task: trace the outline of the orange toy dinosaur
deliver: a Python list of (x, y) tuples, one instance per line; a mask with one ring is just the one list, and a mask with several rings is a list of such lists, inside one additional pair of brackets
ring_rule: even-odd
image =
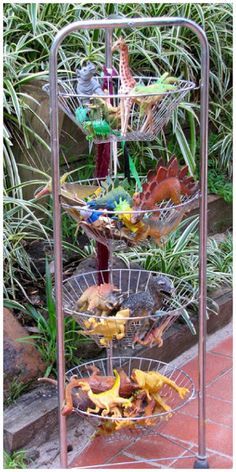
[(163, 341), (162, 337), (165, 331), (169, 326), (172, 322), (172, 316), (168, 316), (164, 321), (164, 322), (160, 324), (161, 325), (150, 330), (146, 335), (143, 340), (138, 337), (140, 336), (136, 335), (134, 339), (133, 344), (138, 343), (144, 346), (149, 345), (151, 348), (153, 344), (157, 344), (158, 348), (163, 346)]
[[(179, 170), (177, 158), (173, 156), (166, 167), (161, 159), (158, 163), (156, 169), (147, 173), (147, 182), (143, 184), (141, 193), (135, 193), (133, 197), (133, 211), (144, 210), (151, 210), (155, 208), (156, 203), (166, 200), (171, 199), (173, 203), (177, 205), (181, 203), (181, 195), (191, 195), (197, 188), (198, 184), (194, 181), (193, 177), (186, 177), (188, 170), (188, 165)], [(137, 219), (137, 216), (133, 217)]]
[(97, 285), (93, 285), (87, 288), (76, 303), (76, 311), (88, 311), (94, 313), (98, 315), (106, 315), (112, 311), (115, 307), (119, 307), (120, 303), (120, 297), (116, 293), (121, 291), (112, 284), (108, 283)]

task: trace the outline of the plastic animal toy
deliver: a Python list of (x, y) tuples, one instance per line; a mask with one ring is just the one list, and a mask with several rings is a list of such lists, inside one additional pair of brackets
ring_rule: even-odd
[[(139, 230), (141, 232), (145, 225), (140, 221), (138, 221), (134, 224), (132, 221), (133, 210), (132, 209), (127, 201), (120, 198), (119, 203), (115, 202), (115, 210), (117, 213), (118, 218), (125, 226), (127, 228), (132, 232), (135, 233)], [(121, 212), (123, 213), (118, 213)]]
[(98, 95), (105, 95), (99, 83), (94, 77), (95, 73), (96, 73), (96, 69), (95, 65), (90, 62), (86, 62), (88, 63), (80, 69), (81, 70), (77, 69), (76, 72), (78, 79), (76, 90), (78, 95), (86, 95), (90, 96), (95, 94)]
[(137, 335), (136, 334), (134, 339), (133, 344), (138, 343), (144, 346), (149, 345), (151, 348), (153, 344), (157, 344), (158, 348), (163, 346), (163, 341), (162, 337), (164, 333), (164, 332), (168, 327), (171, 321), (172, 317), (170, 316), (171, 317), (167, 317), (161, 325), (152, 329), (146, 334), (143, 340)]
[(109, 124), (112, 129), (120, 129), (121, 123), (121, 115), (120, 106), (116, 107), (109, 103), (108, 99), (105, 100), (104, 98), (97, 97), (93, 99), (93, 103), (89, 105), (88, 106), (91, 111), (91, 116), (95, 115), (103, 116), (104, 118)]
[(132, 203), (132, 199), (129, 194), (126, 190), (124, 190), (122, 186), (118, 186), (108, 192), (103, 196), (99, 198), (92, 200), (88, 202), (87, 203), (88, 206), (94, 209), (99, 209), (103, 208), (109, 210), (115, 210), (116, 204), (119, 204), (120, 201), (125, 201), (129, 204), (130, 204)]
[(191, 195), (196, 189), (198, 184), (194, 180), (192, 177), (186, 177), (188, 170), (188, 166), (185, 166), (181, 169), (178, 168), (178, 163), (177, 159), (174, 155), (170, 160), (167, 166), (164, 166), (162, 159), (157, 164), (156, 170), (147, 172), (147, 182), (143, 184), (141, 193), (134, 194), (133, 199), (133, 210), (149, 210), (154, 209), (156, 203), (163, 201), (161, 200), (171, 199), (174, 204), (178, 205), (181, 201), (181, 195)]
[(138, 244), (145, 240), (149, 237), (153, 239), (158, 246), (162, 247), (165, 242), (165, 237), (176, 229), (186, 213), (191, 209), (187, 205), (179, 210), (173, 210), (173, 212), (168, 220), (158, 220), (151, 217), (143, 218), (142, 223), (143, 221), (144, 225), (141, 229), (137, 231), (133, 240), (134, 244)]
[(172, 282), (167, 276), (160, 275), (151, 278), (149, 282), (148, 289), (145, 291), (132, 294), (125, 300), (121, 304), (120, 311), (130, 309), (130, 317), (150, 316), (163, 305), (163, 300), (167, 297), (169, 298), (174, 292), (174, 287)]
[(98, 322), (95, 318), (89, 318), (89, 320), (83, 322), (87, 329), (82, 332), (87, 335), (93, 335), (95, 334), (103, 336), (99, 341), (102, 346), (107, 347), (114, 337), (118, 340), (121, 340), (125, 335), (125, 326), (130, 314), (130, 310), (126, 309), (128, 310), (123, 310), (119, 312), (114, 316), (110, 316)]
[[(120, 83), (119, 94), (124, 95), (128, 95), (135, 86), (136, 82), (132, 75), (131, 71), (129, 67), (128, 52), (128, 47), (124, 39), (121, 36), (114, 44), (112, 48), (112, 52), (119, 50), (120, 52), (120, 62), (119, 67)], [(132, 99), (128, 97), (120, 97), (121, 122), (121, 134), (125, 136), (127, 131), (129, 119), (130, 112), (132, 104)]]
[[(165, 73), (158, 79), (156, 83), (149, 85), (143, 85), (139, 84), (134, 87), (134, 89), (130, 92), (130, 96), (132, 93), (132, 98), (135, 103), (139, 104), (140, 108), (140, 114), (146, 113), (146, 119), (140, 131), (140, 132), (144, 132), (149, 128), (150, 131), (152, 131), (154, 122), (154, 118), (153, 107), (155, 112), (157, 103), (161, 101), (164, 95), (169, 91), (174, 91), (177, 87), (172, 83), (176, 84), (177, 80), (175, 77), (169, 77), (169, 73)], [(144, 95), (139, 98), (139, 94)], [(146, 95), (151, 94), (153, 95)]]
[(123, 406), (127, 406), (131, 405), (131, 399), (124, 398), (119, 395), (120, 385), (120, 377), (118, 372), (114, 369), (115, 380), (112, 388), (104, 392), (96, 394), (93, 392), (91, 388), (86, 381), (80, 380), (79, 384), (83, 391), (86, 392), (89, 398), (94, 404), (96, 407), (87, 409), (87, 413), (99, 413), (102, 409), (101, 416), (109, 415), (113, 408), (119, 406), (119, 405)]
[(112, 311), (116, 307), (120, 306), (120, 297), (117, 296), (117, 292), (121, 291), (112, 284), (108, 283), (105, 283), (100, 285), (93, 285), (87, 288), (76, 303), (75, 307), (76, 311), (86, 311), (91, 312), (97, 315), (106, 315)]
[(158, 405), (159, 404), (165, 411), (169, 411), (170, 407), (164, 402), (159, 393), (164, 385), (168, 385), (177, 392), (179, 396), (183, 399), (189, 391), (186, 387), (180, 387), (173, 381), (167, 377), (163, 375), (158, 372), (154, 371), (145, 372), (138, 369), (132, 369), (131, 379), (133, 380), (139, 385), (140, 389), (145, 391), (148, 399), (151, 400), (153, 397)]
[[(61, 193), (62, 197), (71, 203), (74, 204), (82, 203), (85, 204), (84, 202), (81, 202), (81, 200), (87, 197), (94, 195), (99, 195), (102, 189), (98, 186), (92, 185), (81, 185), (76, 183), (70, 182), (66, 182), (70, 173), (69, 172), (62, 175), (60, 179)], [(47, 184), (42, 189), (35, 193), (34, 197), (37, 199), (41, 197), (52, 193), (52, 179), (50, 178)]]
[(110, 135), (116, 133), (112, 129), (107, 121), (102, 119), (97, 120), (89, 121), (84, 122), (83, 125), (84, 129), (89, 133), (86, 137), (87, 140), (92, 140), (95, 138), (106, 138)]

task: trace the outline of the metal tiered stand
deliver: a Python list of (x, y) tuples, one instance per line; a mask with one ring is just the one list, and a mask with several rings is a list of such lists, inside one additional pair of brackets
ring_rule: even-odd
[[(64, 314), (73, 315), (82, 327), (91, 324), (91, 315), (76, 307), (76, 301), (87, 288), (98, 282), (98, 271), (75, 275), (63, 282), (62, 277), (61, 206), (61, 195), (59, 165), (59, 140), (58, 113), (60, 108), (88, 134), (87, 130), (74, 117), (74, 112), (77, 107), (83, 107), (84, 101), (88, 98), (78, 94), (72, 79), (58, 77), (57, 64), (58, 49), (63, 41), (69, 34), (81, 29), (105, 29), (106, 67), (112, 68), (111, 52), (113, 31), (115, 28), (162, 27), (186, 27), (196, 34), (201, 46), (201, 80), (200, 84), (201, 100), (200, 125), (200, 194), (197, 190), (190, 198), (182, 197), (179, 205), (174, 205), (170, 201), (158, 207), (160, 218), (166, 219), (192, 199), (200, 198), (200, 239), (199, 262), (199, 291), (197, 295), (188, 284), (175, 277), (170, 278), (175, 289), (175, 296), (157, 313), (158, 319), (151, 315), (133, 317), (124, 321), (119, 320), (119, 325), (125, 333), (120, 341), (127, 349), (131, 348), (134, 337), (139, 331), (152, 325), (158, 326), (163, 318), (168, 318), (168, 325), (172, 324), (181, 314), (184, 308), (198, 297), (199, 305), (199, 348), (198, 363), (199, 367), (198, 388), (198, 452), (193, 468), (208, 468), (206, 453), (205, 426), (205, 389), (206, 355), (206, 254), (207, 232), (207, 175), (208, 121), (209, 53), (207, 38), (200, 26), (186, 18), (160, 17), (161, 18), (112, 19), (74, 22), (60, 30), (54, 40), (50, 55), (50, 76), (49, 85), (44, 88), (50, 95), (51, 140), (53, 177), (55, 278), (55, 290), (57, 326), (58, 376), (60, 443), (61, 468), (68, 468), (66, 417), (60, 413), (64, 401), (65, 379), (69, 380), (75, 373), (79, 378), (84, 377), (85, 368), (92, 365), (105, 375), (112, 375), (114, 368), (122, 367), (126, 375), (130, 376), (133, 368), (145, 371), (158, 371), (182, 387), (188, 389), (188, 395), (184, 398), (178, 397), (165, 385), (161, 393), (168, 397), (169, 411), (156, 410), (152, 415), (144, 417), (150, 421), (148, 428), (144, 425), (143, 417), (132, 417), (131, 421), (135, 423), (137, 434), (149, 434), (151, 426), (156, 428), (161, 421), (161, 417), (168, 416), (184, 406), (194, 395), (194, 387), (191, 378), (182, 370), (159, 361), (137, 357), (117, 357), (112, 355), (112, 342), (106, 343), (99, 333), (91, 336), (98, 345), (107, 347), (107, 357), (75, 367), (65, 374), (64, 361)], [(152, 120), (150, 125), (146, 116), (138, 114), (134, 99), (130, 112), (131, 120), (125, 136), (120, 130), (93, 139), (95, 143), (153, 139), (169, 119), (172, 112), (181, 101), (186, 93), (194, 88), (194, 83), (179, 80), (174, 92), (166, 93), (156, 107), (152, 106)], [(125, 290), (128, 295), (148, 290), (151, 282), (158, 274), (136, 269), (109, 269), (110, 280), (120, 291)], [(74, 405), (74, 411), (94, 422), (94, 426), (105, 421), (112, 421), (110, 416), (100, 416), (94, 413), (88, 413), (79, 406)], [(93, 237), (104, 244), (111, 239), (126, 240), (126, 234), (121, 237), (113, 228), (110, 233), (98, 231)], [(119, 105), (120, 100), (127, 101), (127, 95), (119, 95), (119, 77), (112, 78), (113, 84), (117, 81), (114, 94), (107, 97), (112, 98), (113, 105)], [(146, 86), (155, 82), (156, 78), (140, 77), (136, 80)], [(107, 323), (111, 327), (111, 317), (95, 317), (93, 323)], [(116, 432), (110, 435), (110, 440), (115, 440)], [(90, 234), (86, 225), (82, 228)], [(106, 279), (104, 270), (100, 275)], [(146, 94), (149, 101), (152, 94)], [(119, 418), (120, 424), (126, 418)], [(119, 343), (118, 337), (113, 344)], [(157, 459), (151, 458), (150, 463)], [(90, 97), (92, 101), (96, 98)], [(123, 431), (121, 427), (119, 434)]]

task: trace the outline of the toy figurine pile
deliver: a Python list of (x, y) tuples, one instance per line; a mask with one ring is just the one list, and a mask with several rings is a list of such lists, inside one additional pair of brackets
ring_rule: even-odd
[[(108, 434), (123, 428), (135, 428), (137, 425), (150, 426), (156, 423), (157, 419), (155, 416), (161, 413), (166, 413), (165, 418), (171, 417), (171, 407), (164, 401), (168, 398), (171, 399), (174, 391), (183, 400), (189, 392), (188, 388), (178, 386), (176, 382), (156, 371), (152, 371), (146, 372), (139, 369), (133, 368), (130, 377), (125, 372), (122, 368), (114, 369), (114, 376), (103, 376), (98, 368), (94, 365), (86, 368), (93, 372), (90, 376), (79, 378), (75, 375), (71, 377), (65, 388), (65, 402), (62, 409), (62, 415), (68, 415), (72, 412), (74, 408), (89, 415), (94, 415), (99, 416), (104, 419), (99, 428), (98, 434)], [(165, 385), (168, 389), (163, 394), (162, 389)]]
[(160, 77), (147, 85), (137, 82), (133, 76), (129, 66), (128, 47), (124, 39), (121, 37), (113, 44), (112, 51), (120, 51), (120, 61), (119, 74), (120, 84), (117, 92), (120, 96), (117, 106), (113, 106), (110, 101), (107, 90), (103, 90), (95, 77), (96, 69), (95, 65), (90, 62), (79, 70), (76, 71), (78, 80), (77, 81), (76, 92), (79, 98), (80, 106), (75, 109), (75, 116), (78, 123), (87, 135), (86, 139), (91, 140), (98, 138), (107, 138), (113, 135), (122, 136), (126, 136), (128, 130), (132, 131), (131, 120), (132, 112), (137, 116), (137, 124), (141, 120), (142, 125), (139, 131), (142, 133), (147, 132), (152, 133), (154, 129), (156, 110), (162, 99), (169, 92), (177, 92), (179, 81), (176, 77), (170, 77), (169, 73), (165, 73)]
[(161, 275), (150, 277), (148, 286), (145, 291), (140, 291), (127, 295), (127, 293), (122, 293), (117, 287), (110, 283), (106, 283), (99, 285), (92, 285), (86, 289), (75, 304), (73, 316), (77, 319), (83, 329), (82, 333), (93, 337), (100, 346), (108, 347), (112, 340), (121, 340), (126, 336), (128, 330), (130, 336), (131, 326), (134, 333), (132, 340), (133, 344), (138, 343), (144, 345), (155, 344), (161, 347), (163, 343), (162, 337), (170, 322), (173, 317), (167, 315), (161, 316), (161, 309), (164, 305), (174, 294), (174, 287), (172, 282), (167, 276)]
[[(137, 245), (144, 242), (150, 237), (160, 247), (165, 241), (166, 236), (177, 228), (184, 216), (192, 207), (192, 198), (181, 206), (182, 199), (196, 194), (198, 185), (191, 176), (187, 176), (188, 170), (187, 165), (179, 169), (177, 159), (174, 155), (166, 166), (161, 159), (158, 163), (156, 169), (148, 172), (146, 181), (142, 185), (142, 191), (137, 193), (125, 190), (121, 182), (117, 183), (113, 181), (101, 182), (100, 186), (71, 183), (65, 183), (66, 174), (61, 179), (61, 194), (63, 207), (73, 219), (74, 218), (87, 235), (106, 245), (109, 239), (124, 240), (128, 246)], [(51, 184), (48, 184), (43, 190), (37, 193), (36, 198), (51, 192)], [(168, 217), (163, 217), (163, 208), (167, 209)], [(177, 205), (176, 209), (173, 205)]]

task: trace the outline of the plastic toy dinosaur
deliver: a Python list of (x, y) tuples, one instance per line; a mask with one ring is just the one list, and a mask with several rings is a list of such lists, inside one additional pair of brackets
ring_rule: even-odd
[[(102, 189), (98, 186), (92, 185), (82, 185), (72, 182), (66, 183), (67, 179), (71, 172), (69, 172), (62, 175), (60, 179), (61, 193), (62, 196), (67, 203), (76, 204), (81, 203), (81, 200), (90, 196), (95, 195), (99, 195)], [(52, 193), (52, 179), (50, 178), (47, 184), (39, 191), (35, 193), (34, 197), (38, 199), (38, 198)]]
[(145, 291), (139, 292), (129, 295), (129, 297), (121, 303), (120, 311), (130, 309), (130, 317), (149, 317), (153, 314), (163, 305), (163, 300), (168, 297), (172, 296), (174, 292), (174, 287), (172, 282), (167, 276), (159, 275), (155, 277), (151, 277), (149, 283), (148, 287)]
[[(86, 392), (89, 398), (94, 404), (96, 407), (87, 409), (87, 413), (99, 413), (102, 409), (101, 416), (105, 416), (112, 412), (112, 409), (120, 405), (125, 407), (131, 405), (131, 399), (124, 398), (119, 395), (120, 383), (120, 377), (118, 372), (114, 369), (115, 380), (112, 388), (104, 392), (96, 394), (94, 393), (88, 383), (80, 379), (80, 386), (84, 392)], [(113, 412), (114, 415), (114, 409)]]
[(134, 194), (133, 199), (133, 210), (149, 210), (154, 209), (155, 205), (163, 200), (171, 199), (173, 203), (177, 205), (181, 203), (181, 195), (190, 195), (195, 192), (198, 184), (194, 181), (193, 177), (186, 177), (188, 170), (188, 165), (179, 170), (177, 158), (174, 155), (170, 160), (167, 166), (164, 165), (162, 160), (159, 161), (155, 170), (147, 172), (147, 182), (143, 184), (141, 193)]
[[(119, 202), (115, 202), (115, 210), (117, 213), (118, 218), (125, 226), (129, 230), (134, 233), (135, 233), (139, 230), (141, 232), (145, 225), (140, 221), (135, 222), (137, 223), (132, 223), (133, 215), (133, 211), (127, 200), (123, 200), (120, 198)], [(118, 212), (123, 212), (121, 213)]]
[(100, 285), (93, 285), (87, 288), (76, 303), (75, 307), (76, 311), (88, 311), (93, 313), (97, 315), (106, 315), (111, 312), (114, 308), (119, 306), (121, 302), (120, 297), (116, 296), (118, 291), (120, 294), (120, 290), (112, 284), (108, 283), (105, 283)]
[(102, 346), (108, 347), (113, 338), (120, 340), (125, 336), (125, 326), (130, 314), (130, 310), (126, 309), (128, 310), (123, 310), (119, 312), (114, 316), (110, 316), (98, 322), (95, 318), (90, 318), (86, 321), (84, 321), (84, 325), (87, 329), (83, 333), (87, 335), (93, 335), (95, 334), (103, 336), (99, 341)]
[[(128, 52), (128, 47), (124, 39), (121, 36), (114, 44), (112, 48), (112, 52), (116, 51), (116, 50), (120, 51), (120, 62), (119, 67), (120, 83), (119, 94), (124, 95), (128, 95), (135, 86), (136, 82), (132, 75), (131, 71), (129, 67)], [(132, 104), (132, 98), (128, 97), (120, 97), (121, 122), (121, 133), (124, 137), (127, 131), (130, 113), (131, 108)]]
[[(148, 127), (151, 132), (152, 131), (154, 122), (154, 112), (158, 103), (162, 100), (163, 96), (169, 91), (173, 91), (177, 88), (176, 84), (177, 80), (175, 77), (169, 77), (169, 73), (165, 73), (153, 84), (149, 85), (145, 85), (137, 84), (134, 88), (130, 93), (134, 102), (140, 106), (140, 114), (146, 114), (146, 119), (140, 131), (141, 132), (147, 131)], [(137, 96), (141, 93), (141, 97)], [(146, 95), (151, 94), (153, 95)]]
[(88, 105), (91, 112), (91, 116), (95, 115), (95, 116), (99, 114), (99, 115), (104, 117), (104, 119), (108, 122), (112, 129), (120, 129), (121, 125), (121, 115), (120, 106), (117, 107), (112, 105), (112, 104), (100, 97), (97, 97), (93, 99), (93, 104)]
[(157, 344), (158, 348), (163, 346), (163, 341), (162, 337), (164, 333), (164, 332), (168, 327), (172, 320), (172, 316), (169, 316), (165, 318), (164, 322), (160, 324), (160, 326), (154, 328), (146, 334), (143, 340), (137, 335), (136, 334), (134, 339), (133, 344), (138, 343), (144, 346), (149, 345), (151, 348), (153, 344)]
[(151, 217), (143, 218), (142, 222), (145, 223), (143, 227), (135, 233), (135, 236), (133, 240), (134, 244), (138, 244), (145, 240), (149, 237), (153, 239), (158, 246), (162, 247), (165, 242), (165, 237), (176, 229), (186, 213), (191, 209), (186, 206), (178, 210), (173, 210), (168, 220), (158, 220)]
[(108, 192), (104, 195), (99, 198), (87, 202), (88, 207), (95, 209), (99, 209), (103, 208), (109, 210), (114, 210), (117, 203), (118, 205), (120, 201), (125, 201), (130, 204), (132, 203), (132, 199), (129, 194), (126, 190), (124, 190), (122, 186), (118, 186)]
[(177, 392), (179, 396), (183, 399), (189, 391), (186, 387), (180, 387), (173, 381), (167, 377), (163, 375), (158, 372), (154, 371), (145, 372), (138, 369), (132, 369), (131, 379), (133, 380), (139, 385), (140, 389), (145, 391), (149, 400), (153, 398), (155, 399), (156, 403), (160, 405), (165, 411), (169, 411), (171, 409), (164, 401), (159, 393), (164, 385), (168, 385)]
[(84, 129), (90, 134), (87, 134), (86, 139), (90, 141), (94, 139), (95, 138), (106, 138), (110, 135), (115, 134), (117, 134), (111, 127), (109, 123), (106, 120), (102, 119), (95, 119), (97, 120), (89, 121), (85, 121), (83, 124)]

